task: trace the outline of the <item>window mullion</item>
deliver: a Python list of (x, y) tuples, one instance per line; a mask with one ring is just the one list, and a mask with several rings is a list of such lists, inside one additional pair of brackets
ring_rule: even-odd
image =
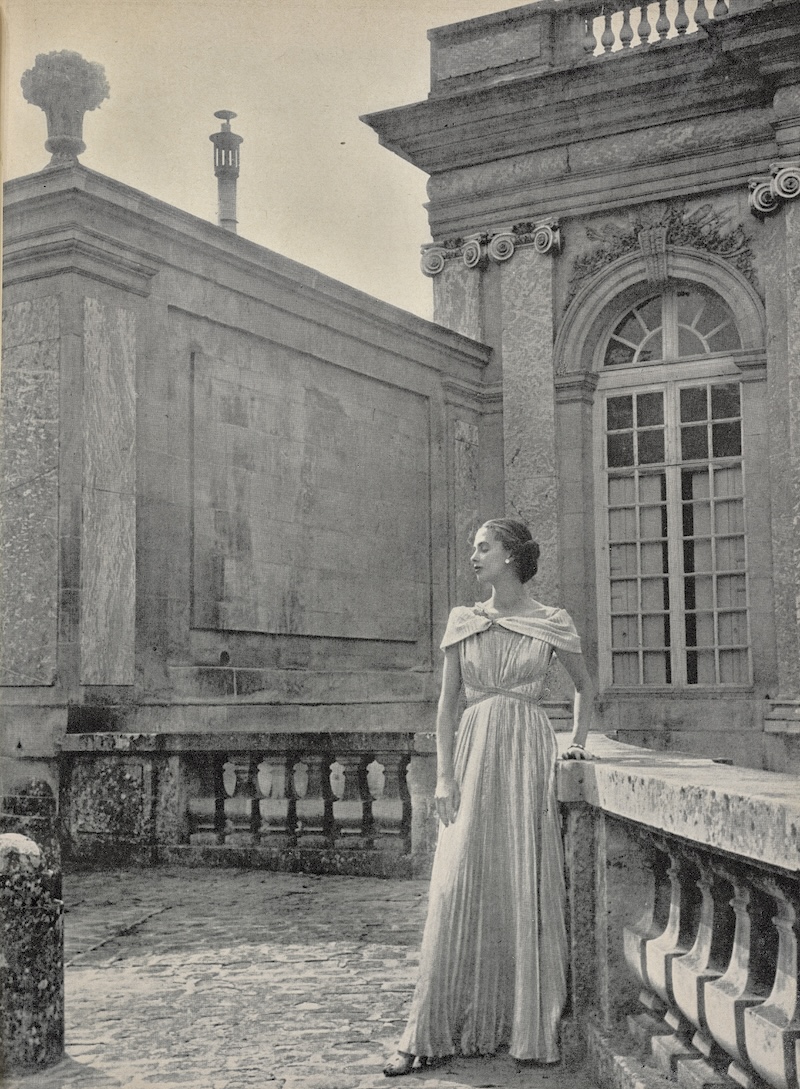
[(670, 616), (672, 685), (683, 686), (687, 683), (685, 633), (684, 616), (683, 521), (681, 497), (680, 437), (678, 420), (677, 389), (675, 383), (668, 383), (665, 388), (666, 458), (667, 523), (669, 528), (668, 539)]

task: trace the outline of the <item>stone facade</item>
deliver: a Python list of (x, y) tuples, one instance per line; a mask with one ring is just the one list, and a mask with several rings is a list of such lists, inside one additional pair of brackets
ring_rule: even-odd
[[(440, 632), (461, 576), (468, 536), (485, 502), (478, 455), (483, 415), (496, 419), (496, 390), (484, 388), (490, 349), (393, 308), (72, 162), (8, 183), (5, 192), (2, 588), (2, 794), (33, 776), (58, 789), (57, 755), (69, 735), (110, 736), (182, 736), (181, 747), (237, 751), (237, 736), (305, 733), (357, 737), (395, 733), (403, 738), (398, 752), (429, 752)], [(153, 834), (152, 796), (167, 794), (176, 756), (154, 763), (134, 745), (128, 755), (70, 767), (75, 794), (63, 810), (88, 837), (116, 831), (125, 842)], [(174, 841), (185, 814), (169, 811), (172, 831), (159, 836)]]
[[(422, 269), (433, 280), (436, 319), (494, 347), (493, 378), (503, 390), (502, 458), (506, 510), (528, 518), (544, 548), (537, 594), (572, 611), (601, 680), (601, 723), (620, 738), (658, 748), (680, 748), (759, 767), (800, 769), (797, 741), (798, 656), (797, 449), (797, 245), (800, 76), (797, 3), (716, 5), (713, 20), (701, 4), (660, 12), (617, 4), (602, 10), (571, 0), (557, 5), (538, 3), (430, 31), (433, 82), (428, 100), (366, 117), (384, 145), (429, 173), (429, 216), (434, 242), (423, 247)], [(736, 561), (723, 558), (722, 506), (717, 509), (717, 596), (701, 618), (699, 520), (687, 529), (687, 487), (701, 486), (678, 467), (683, 454), (663, 454), (662, 481), (678, 490), (657, 499), (674, 528), (662, 531), (665, 553), (659, 567), (670, 601), (633, 604), (633, 581), (623, 587), (608, 566), (614, 528), (608, 526), (603, 405), (611, 390), (662, 389), (698, 381), (704, 374), (738, 389), (747, 528)], [(605, 357), (626, 311), (637, 316), (648, 300), (711, 298), (735, 319), (735, 339), (693, 351), (682, 342), (656, 356), (674, 369), (627, 366), (627, 376)], [(749, 667), (722, 668), (738, 654), (725, 648), (746, 643), (724, 579), (746, 568)], [(623, 650), (642, 665), (636, 678), (622, 668)], [(634, 577), (646, 579), (643, 536)], [(660, 646), (660, 681), (646, 648)], [(676, 407), (675, 443), (687, 425)], [(696, 647), (708, 647), (704, 681)], [(656, 606), (661, 635), (647, 635)]]

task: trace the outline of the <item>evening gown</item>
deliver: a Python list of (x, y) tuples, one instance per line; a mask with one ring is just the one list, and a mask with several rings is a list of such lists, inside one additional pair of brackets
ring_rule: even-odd
[(479, 605), (452, 610), (441, 647), (459, 644), (462, 679), (467, 705), (459, 724), (454, 751), (455, 774), (462, 796), (456, 821), (447, 827), (440, 824), (430, 886), (428, 914), (422, 941), (419, 976), (406, 1029), (398, 1045), (400, 1051), (425, 1057), (488, 1054), (507, 1047), (513, 1058), (558, 1061), (558, 1026), (566, 995), (566, 935), (564, 905), (563, 851), (555, 792), (556, 737), (539, 702), (553, 651), (580, 652), (580, 639), (566, 611), (543, 606), (535, 617), (489, 618)]

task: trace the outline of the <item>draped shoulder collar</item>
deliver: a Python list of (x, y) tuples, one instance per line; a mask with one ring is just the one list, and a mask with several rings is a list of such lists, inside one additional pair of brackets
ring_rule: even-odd
[(441, 644), (442, 649), (455, 644), (471, 636), (488, 630), (493, 624), (514, 632), (538, 639), (566, 652), (580, 653), (581, 643), (572, 619), (564, 609), (542, 605), (535, 616), (507, 616), (494, 618), (487, 615), (484, 604), (479, 602), (472, 606), (458, 606), (451, 611), (444, 637)]

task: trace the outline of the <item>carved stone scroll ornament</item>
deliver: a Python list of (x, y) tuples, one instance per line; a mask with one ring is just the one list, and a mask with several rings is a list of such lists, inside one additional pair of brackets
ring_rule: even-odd
[(761, 219), (778, 211), (785, 202), (797, 199), (800, 194), (800, 160), (771, 163), (770, 177), (755, 177), (750, 179), (749, 184), (750, 191), (749, 202), (751, 213)]
[(460, 258), (466, 267), (472, 269), (484, 269), (490, 261), (502, 263), (511, 259), (518, 248), (532, 245), (536, 252), (542, 254), (552, 253), (557, 255), (561, 250), (561, 240), (559, 224), (553, 221), (539, 223), (523, 222), (498, 232), (478, 234), (422, 247), (421, 268), (424, 275), (434, 277), (443, 271), (448, 260)]

